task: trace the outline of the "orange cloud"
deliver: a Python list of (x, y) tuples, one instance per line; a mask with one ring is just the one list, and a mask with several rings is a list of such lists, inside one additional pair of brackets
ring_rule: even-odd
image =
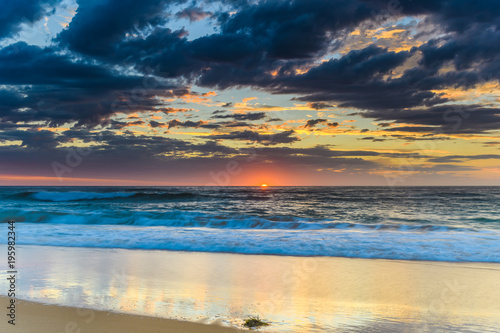
[(206, 97), (203, 96), (205, 95), (190, 94), (186, 94), (180, 97), (185, 103), (191, 103), (203, 105), (208, 106), (212, 106), (212, 101), (210, 98)]
[(255, 100), (259, 98), (256, 97), (250, 97), (246, 98), (243, 98), (242, 103), (246, 103), (252, 100)]
[(211, 92), (203, 93), (202, 96), (207, 97), (213, 96), (217, 96), (217, 93), (213, 91), (209, 91)]

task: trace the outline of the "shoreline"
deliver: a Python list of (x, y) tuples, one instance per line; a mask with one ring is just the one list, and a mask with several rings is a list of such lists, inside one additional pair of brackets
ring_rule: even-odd
[[(88, 250), (86, 249), (97, 250), (122, 251), (141, 252), (145, 251), (150, 252), (164, 253), (195, 254), (247, 256), (289, 258), (306, 259), (327, 260), (331, 259), (350, 260), (360, 260), (379, 261), (398, 262), (422, 264), (454, 264), (462, 266), (471, 265), (471, 268), (480, 268), (479, 265), (493, 266), (498, 265), (500, 268), (500, 262), (492, 261), (469, 261), (447, 260), (415, 259), (390, 258), (378, 257), (339, 256), (319, 255), (292, 255), (276, 253), (275, 254), (265, 253), (249, 253), (241, 252), (219, 251), (188, 250), (144, 248), (112, 247), (90, 247), (78, 245), (73, 246), (69, 245), (26, 244), (22, 244), (17, 247), (31, 247), (54, 248), (62, 248)], [(0, 221), (0, 225), (2, 223), (9, 223)], [(6, 244), (0, 244), (0, 246), (5, 246)], [(15, 222), (19, 224), (24, 222)]]
[[(388, 262), (424, 265), (426, 264), (439, 266), (440, 264), (447, 265), (456, 265), (461, 267), (474, 269), (481, 268), (490, 269), (495, 266), (500, 267), (500, 262), (494, 261), (474, 261), (442, 260), (420, 259), (405, 259), (395, 258), (346, 256), (310, 255), (298, 255), (259, 253), (231, 252), (218, 251), (186, 250), (157, 249), (139, 248), (113, 247), (89, 247), (78, 245), (74, 246), (66, 245), (22, 244), (17, 247), (31, 247), (54, 248), (59, 248), (78, 249), (85, 250), (89, 249), (93, 250), (142, 252), (165, 253), (192, 254), (221, 255), (235, 256), (262, 257), (292, 258), (301, 259), (328, 260), (346, 260), (375, 261)], [(5, 244), (0, 244), (0, 246), (5, 246)], [(0, 221), (0, 223), (9, 223)], [(24, 222), (15, 222), (19, 224)]]
[[(135, 332), (148, 333), (169, 332), (202, 333), (234, 333), (243, 332), (243, 330), (222, 326), (217, 323), (207, 324), (163, 318), (106, 311), (48, 304), (16, 299), (16, 326), (8, 324), (4, 317), (0, 324), (0, 331), (5, 332), (39, 333), (60, 332), (97, 332), (116, 333)], [(9, 302), (8, 297), (0, 295), (0, 303), (4, 309)]]

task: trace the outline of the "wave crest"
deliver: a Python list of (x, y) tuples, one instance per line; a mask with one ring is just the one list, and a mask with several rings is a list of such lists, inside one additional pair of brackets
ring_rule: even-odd
[(45, 192), (36, 192), (31, 194), (32, 198), (37, 200), (46, 201), (62, 202), (63, 201), (74, 201), (103, 199), (124, 198), (131, 197), (136, 193), (116, 192), (105, 192), (101, 193), (95, 192), (80, 192), (76, 191), (70, 192), (51, 192), (47, 191)]
[(187, 200), (199, 197), (207, 197), (204, 195), (186, 192), (168, 193), (170, 192), (139, 192), (133, 191), (111, 192), (93, 192), (71, 191), (57, 192), (59, 191), (51, 191), (31, 192), (22, 192), (15, 195), (16, 197), (24, 199), (41, 201), (58, 202), (83, 201), (100, 200), (128, 199), (159, 200)]
[(136, 211), (119, 212), (115, 211), (91, 212), (86, 213), (39, 211), (35, 210), (5, 209), (0, 211), (0, 223), (12, 220), (19, 222), (38, 223), (65, 224), (98, 225), (115, 225), (156, 226), (193, 228), (230, 229), (254, 229), (263, 230), (267, 229), (286, 230), (354, 230), (361, 232), (379, 231), (416, 232), (422, 233), (429, 232), (478, 232), (473, 228), (469, 228), (423, 224), (383, 224), (351, 223), (315, 220), (310, 220), (289, 216), (279, 216), (259, 217), (240, 214), (213, 214), (200, 212), (176, 210), (170, 211), (150, 211), (146, 212)]

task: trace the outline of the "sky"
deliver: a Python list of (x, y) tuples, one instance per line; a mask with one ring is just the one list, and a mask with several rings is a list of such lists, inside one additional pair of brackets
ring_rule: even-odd
[(500, 185), (500, 2), (496, 0), (191, 0), (24, 0), (0, 2), (0, 185), (69, 185), (184, 185), (237, 186), (241, 185), (382, 186), (450, 185)]

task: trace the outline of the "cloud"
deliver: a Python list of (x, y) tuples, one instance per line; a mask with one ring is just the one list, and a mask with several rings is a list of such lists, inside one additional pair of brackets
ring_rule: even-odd
[(438, 163), (447, 163), (460, 162), (464, 160), (472, 161), (477, 160), (479, 160), (500, 159), (500, 155), (498, 154), (485, 154), (481, 155), (453, 155), (445, 156), (434, 158), (432, 158), (428, 160), (429, 162)]
[(89, 61), (77, 60), (68, 54), (62, 54), (58, 52), (57, 48), (51, 47), (42, 48), (38, 46), (30, 45), (24, 42), (19, 42), (0, 49), (0, 83), (4, 85), (25, 85), (48, 86), (59, 86), (59, 88), (75, 88), (91, 90), (106, 89), (130, 89), (142, 83), (142, 77), (138, 76), (126, 76), (113, 71), (108, 67), (96, 65)]
[(184, 9), (174, 15), (178, 18), (183, 18), (187, 19), (191, 22), (202, 20), (213, 15), (213, 13), (208, 11), (204, 11), (202, 8), (193, 6)]
[(21, 41), (0, 50), (0, 83), (6, 87), (0, 91), (4, 101), (0, 111), (0, 118), (4, 121), (22, 122), (41, 121), (56, 125), (73, 122), (83, 125), (96, 125), (104, 122), (113, 114), (120, 112), (129, 113), (146, 110), (172, 112), (164, 102), (154, 97), (160, 96), (164, 98), (182, 96), (190, 93), (189, 89), (166, 85), (160, 80), (155, 79), (158, 84), (148, 89), (144, 88), (144, 77), (133, 75), (125, 75), (105, 66), (100, 66), (84, 60), (76, 61), (69, 56), (58, 53), (56, 49), (49, 47), (45, 48), (29, 45)]
[(376, 137), (364, 137), (359, 139), (360, 140), (365, 140), (375, 142), (383, 142), (387, 140), (388, 139)]
[(149, 120), (151, 121), (149, 122), (151, 127), (154, 128), (168, 128), (169, 125), (164, 123), (158, 122), (153, 120)]
[(208, 122), (201, 120), (195, 122), (188, 120), (183, 122), (177, 119), (168, 122), (168, 128), (182, 127), (187, 128), (217, 128), (220, 126), (213, 124), (209, 124)]
[(327, 121), (327, 119), (309, 119), (311, 120), (307, 120), (306, 125), (305, 123), (304, 128), (313, 128), (318, 124), (322, 123), (326, 123)]
[(423, 125), (418, 127), (389, 127), (384, 130), (388, 132), (400, 131), (415, 132), (429, 132), (437, 134), (443, 133), (448, 134), (465, 134), (482, 133), (500, 129), (500, 109), (496, 108), (491, 108), (479, 105), (445, 105), (426, 108), (419, 108), (406, 111), (396, 110), (383, 110), (371, 111), (360, 113), (362, 117), (373, 118), (379, 121), (393, 121), (397, 123)]
[(234, 15), (225, 20), (222, 25), (222, 31), (226, 34), (235, 34), (244, 32), (250, 34), (253, 41), (260, 41), (267, 51), (269, 58), (282, 59), (297, 59), (310, 58), (324, 52), (330, 40), (344, 29), (352, 28), (362, 21), (371, 17), (372, 10), (377, 9), (368, 2), (347, 0), (330, 1), (314, 0), (301, 0), (297, 1), (269, 1), (257, 2), (253, 5), (243, 7)]
[(247, 141), (261, 144), (266, 145), (272, 145), (294, 143), (292, 142), (300, 141), (300, 138), (292, 135), (296, 132), (292, 130), (281, 132), (274, 134), (260, 134), (260, 133), (248, 130), (239, 132), (235, 131), (228, 134), (220, 134), (212, 135), (208, 138), (215, 140), (236, 140)]
[(98, 56), (111, 55), (115, 46), (127, 37), (127, 33), (131, 34), (140, 33), (142, 29), (152, 26), (160, 25), (166, 23), (168, 15), (166, 11), (167, 7), (172, 4), (186, 2), (181, 0), (145, 0), (141, 1), (127, 0), (109, 0), (104, 2), (97, 0), (77, 0), (78, 8), (76, 15), (73, 18), (68, 27), (59, 34), (58, 40), (62, 45), (80, 53), (89, 55)]
[[(436, 105), (448, 101), (432, 90), (452, 85), (470, 85), (482, 79), (482, 73), (498, 73), (496, 57), (497, 34), (495, 29), (483, 29), (485, 24), (498, 24), (495, 14), (499, 6), (486, 1), (477, 6), (467, 6), (460, 0), (424, 1), (417, 4), (405, 1), (389, 14), (395, 17), (426, 14), (430, 23), (440, 25), (446, 30), (453, 31), (456, 35), (444, 35), (443, 41), (433, 40), (409, 51), (394, 52), (376, 45), (369, 45), (359, 50), (353, 50), (338, 59), (331, 59), (318, 65), (314, 62), (332, 47), (332, 41), (361, 24), (375, 20), (378, 14), (386, 14), (388, 6), (384, 1), (331, 1), (309, 0), (261, 2), (227, 1), (236, 14), (218, 13), (220, 32), (188, 41), (185, 29), (173, 31), (163, 26), (168, 20), (166, 9), (173, 4), (184, 4), (181, 0), (148, 0), (143, 3), (111, 1), (104, 3), (82, 1), (77, 14), (68, 28), (57, 37), (62, 46), (107, 62), (134, 66), (136, 70), (153, 73), (168, 78), (185, 78), (202, 86), (224, 89), (243, 86), (259, 87), (276, 94), (296, 94), (298, 100), (310, 102), (310, 107), (318, 110), (330, 107), (334, 101), (341, 107), (352, 107), (364, 110), (401, 109)], [(453, 59), (458, 69), (469, 69), (473, 63), (483, 63), (481, 73), (456, 73), (440, 74), (437, 70)], [(418, 51), (423, 53), (421, 66), (406, 70), (401, 77), (393, 77), (393, 72)], [(192, 3), (177, 14), (195, 19), (206, 12)], [(297, 74), (294, 70), (304, 65), (311, 66), (307, 73)], [(475, 30), (484, 31), (474, 40)], [(266, 73), (275, 72), (274, 76)]]
[(212, 117), (212, 118), (219, 119), (225, 119), (229, 118), (240, 121), (254, 121), (263, 119), (267, 116), (265, 112), (252, 112), (250, 113), (240, 114), (220, 115)]
[(31, 149), (47, 149), (54, 148), (58, 145), (63, 142), (68, 142), (68, 139), (62, 139), (58, 138), (56, 134), (50, 131), (44, 130), (39, 130), (35, 128), (25, 130), (21, 130), (5, 131), (0, 132), (0, 141), (14, 141), (18, 140), (22, 141), (21, 146)]
[[(210, 140), (200, 144), (153, 135), (135, 135), (126, 131), (119, 135), (111, 131), (91, 132), (84, 130), (69, 130), (61, 133), (49, 133), (42, 131), (42, 135), (46, 135), (50, 144), (42, 148), (34, 136), (30, 142), (36, 144), (28, 149), (20, 146), (10, 147), (0, 147), (3, 166), (8, 170), (15, 170), (15, 174), (27, 174), (54, 177), (55, 173), (51, 166), (54, 161), (65, 164), (68, 155), (82, 150), (76, 146), (57, 147), (55, 143), (70, 142), (74, 140), (80, 140), (94, 144), (92, 148), (83, 148), (90, 153), (83, 157), (79, 166), (71, 169), (71, 173), (65, 174), (66, 177), (96, 178), (129, 179), (133, 175), (134, 179), (156, 179), (160, 176), (167, 181), (173, 181), (180, 176), (188, 175), (200, 182), (208, 180), (209, 171), (224, 170), (229, 161), (239, 161), (242, 166), (254, 166), (261, 163), (276, 165), (303, 165), (313, 170), (340, 165), (360, 169), (376, 168), (376, 163), (354, 156), (372, 156), (377, 153), (330, 151), (326, 148), (320, 147), (302, 149), (281, 147), (249, 148), (237, 149), (225, 146), (214, 140)], [(269, 143), (270, 137), (260, 136), (264, 144)], [(19, 133), (11, 133), (13, 137), (18, 137)]]
[[(357, 109), (353, 114), (378, 121), (382, 135), (360, 138), (375, 142), (385, 140), (445, 140), (445, 135), (494, 134), (500, 127), (500, 113), (497, 100), (457, 102), (452, 95), (443, 93), (449, 88), (466, 90), (500, 79), (500, 7), (499, 1), (437, 0), (403, 1), (392, 10), (386, 0), (304, 0), (284, 1), (210, 0), (206, 2), (181, 0), (108, 1), (78, 0), (78, 11), (66, 28), (44, 48), (17, 41), (0, 49), (0, 139), (4, 142), (21, 141), (21, 146), (0, 147), (2, 161), (13, 158), (8, 167), (35, 170), (21, 164), (37, 158), (47, 163), (65, 156), (60, 145), (69, 145), (76, 137), (88, 142), (94, 137), (77, 133), (84, 127), (103, 130), (104, 142), (90, 159), (95, 169), (87, 168), (88, 175), (115, 163), (159, 171), (170, 162), (181, 168), (187, 168), (189, 158), (206, 166), (220, 166), (227, 154), (242, 156), (249, 152), (221, 145), (221, 140), (235, 140), (256, 146), (259, 160), (329, 170), (340, 165), (357, 170), (378, 169), (381, 165), (364, 157), (390, 158), (403, 156), (372, 151), (333, 151), (324, 147), (293, 150), (291, 145), (301, 140), (291, 126), (277, 126), (283, 132), (258, 134), (268, 129), (266, 123), (283, 120), (271, 117), (255, 104), (257, 112), (235, 113), (213, 112), (210, 122), (200, 119), (215, 107), (232, 108), (234, 103), (218, 101), (214, 93), (202, 94), (194, 92), (192, 87), (265, 92), (305, 103), (312, 110)], [(59, 4), (57, 0), (21, 1), (4, 5), (7, 10), (0, 12), (0, 36), (6, 44), (24, 26), (32, 24), (52, 11)], [(157, 128), (189, 128), (214, 130), (207, 136), (194, 137), (193, 141), (173, 140), (157, 134)], [(375, 36), (385, 36), (384, 41), (369, 39), (358, 45), (346, 36), (362, 28), (377, 29), (384, 23), (395, 24), (400, 36), (386, 29)], [(210, 17), (215, 33), (189, 39), (189, 28), (178, 28), (177, 19), (184, 18), (193, 22)], [(340, 124), (321, 114), (318, 118), (308, 120), (304, 128), (326, 127), (335, 128)], [(163, 116), (183, 112), (186, 118), (158, 121), (148, 119), (146, 114), (162, 112)], [(437, 163), (462, 163), (471, 159), (456, 154), (433, 159)], [(38, 128), (42, 124), (53, 126), (70, 126), (71, 130), (60, 133)], [(148, 125), (141, 136), (134, 135), (127, 127)], [(140, 119), (123, 121), (117, 114), (140, 114)], [(199, 110), (190, 109), (186, 103), (204, 101)], [(459, 170), (458, 166), (448, 164), (432, 170)], [(431, 32), (410, 29), (428, 26)], [(481, 160), (492, 155), (476, 155)], [(406, 48), (393, 48), (400, 42)], [(190, 168), (202, 170), (201, 164)], [(210, 11), (203, 9), (208, 2)]]
[(306, 104), (313, 109), (318, 110), (322, 110), (327, 109), (333, 107), (333, 105), (323, 102), (311, 102)]
[(16, 1), (0, 0), (0, 39), (7, 37), (12, 37), (21, 30), (21, 24), (32, 24), (38, 21), (48, 14), (53, 11), (55, 6), (61, 1), (59, 0), (43, 0), (39, 1), (31, 0), (16, 0)]
[(321, 64), (302, 75), (293, 75), (281, 78), (280, 82), (277, 82), (273, 88), (273, 93), (281, 93), (305, 95), (306, 96), (296, 98), (297, 100), (318, 102), (331, 101), (339, 102), (338, 107), (353, 107), (361, 109), (391, 109), (418, 106), (423, 103), (434, 104), (445, 101), (434, 93), (419, 89), (413, 85), (411, 74), (394, 80), (386, 80), (383, 76), (402, 64), (412, 55), (414, 51), (393, 52), (373, 45), (360, 50), (351, 51), (346, 55), (338, 59), (333, 59)]

